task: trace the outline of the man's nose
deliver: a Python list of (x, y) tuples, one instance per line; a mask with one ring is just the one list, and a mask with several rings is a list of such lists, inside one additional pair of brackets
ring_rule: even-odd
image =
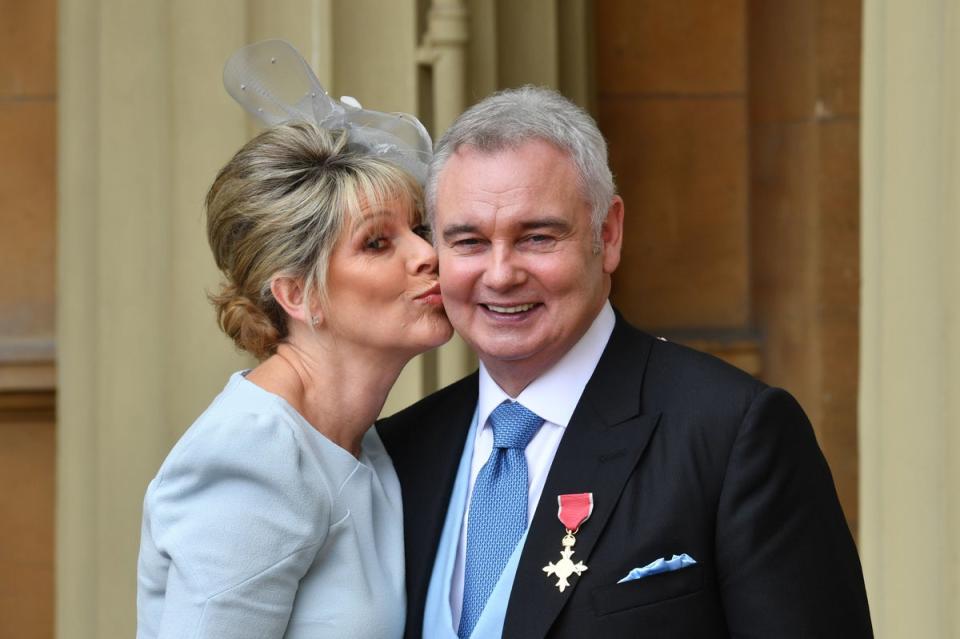
[(526, 277), (526, 273), (518, 256), (511, 247), (500, 244), (494, 244), (489, 254), (489, 260), (484, 271), (483, 278), (484, 285), (493, 290), (505, 290), (522, 284)]

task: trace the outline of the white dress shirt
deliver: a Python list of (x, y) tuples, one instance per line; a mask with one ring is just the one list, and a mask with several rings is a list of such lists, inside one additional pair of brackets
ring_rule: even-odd
[(487, 419), (493, 410), (506, 399), (513, 399), (544, 419), (544, 423), (525, 449), (529, 480), (527, 519), (528, 528), (534, 515), (548, 474), (560, 441), (581, 396), (599, 361), (614, 328), (615, 316), (608, 300), (583, 337), (548, 371), (528, 385), (516, 398), (512, 398), (498, 386), (481, 362), (479, 374), (479, 389), (477, 411), (478, 427), (473, 445), (473, 453), (467, 501), (464, 511), (455, 565), (450, 587), (450, 603), (454, 628), (458, 627), (462, 608), (468, 517), (473, 490), (479, 472), (488, 459), (493, 449), (493, 430)]

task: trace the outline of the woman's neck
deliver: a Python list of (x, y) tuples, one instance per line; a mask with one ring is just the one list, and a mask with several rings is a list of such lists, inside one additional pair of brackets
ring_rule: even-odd
[(406, 362), (403, 358), (378, 357), (376, 352), (350, 353), (332, 346), (333, 342), (322, 344), (313, 340), (293, 340), (278, 346), (276, 354), (265, 360), (247, 375), (247, 380), (283, 398), (323, 435), (355, 456), (359, 458), (363, 436), (379, 415), (388, 394)]

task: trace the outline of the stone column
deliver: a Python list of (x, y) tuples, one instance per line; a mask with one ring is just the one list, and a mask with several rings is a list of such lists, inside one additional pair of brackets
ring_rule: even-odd
[(245, 137), (245, 122), (218, 85), (223, 59), (244, 42), (245, 18), (242, 6), (226, 0), (206, 3), (61, 0), (60, 7), (59, 62), (61, 105), (59, 112), (58, 381), (57, 636), (81, 639), (133, 636), (135, 624), (135, 571), (143, 491), (172, 442), (222, 384), (227, 372), (245, 364), (218, 333), (203, 290), (217, 282), (217, 276), (204, 241), (202, 207), (204, 191), (213, 174)]
[(960, 445), (960, 137), (960, 4), (955, 0), (918, 0), (909, 4), (892, 0), (871, 0), (865, 3), (862, 156), (862, 312), (860, 384), (861, 518), (860, 545), (876, 634), (883, 637), (960, 637)]

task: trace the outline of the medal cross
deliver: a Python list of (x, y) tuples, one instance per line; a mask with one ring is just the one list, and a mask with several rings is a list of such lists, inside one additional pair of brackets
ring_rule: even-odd
[(571, 549), (572, 544), (564, 543), (565, 548), (561, 552), (561, 560), (556, 563), (550, 562), (542, 569), (548, 576), (553, 575), (558, 577), (557, 587), (561, 593), (570, 585), (568, 578), (574, 574), (579, 576), (589, 568), (580, 561), (574, 563), (571, 558), (575, 551)]

